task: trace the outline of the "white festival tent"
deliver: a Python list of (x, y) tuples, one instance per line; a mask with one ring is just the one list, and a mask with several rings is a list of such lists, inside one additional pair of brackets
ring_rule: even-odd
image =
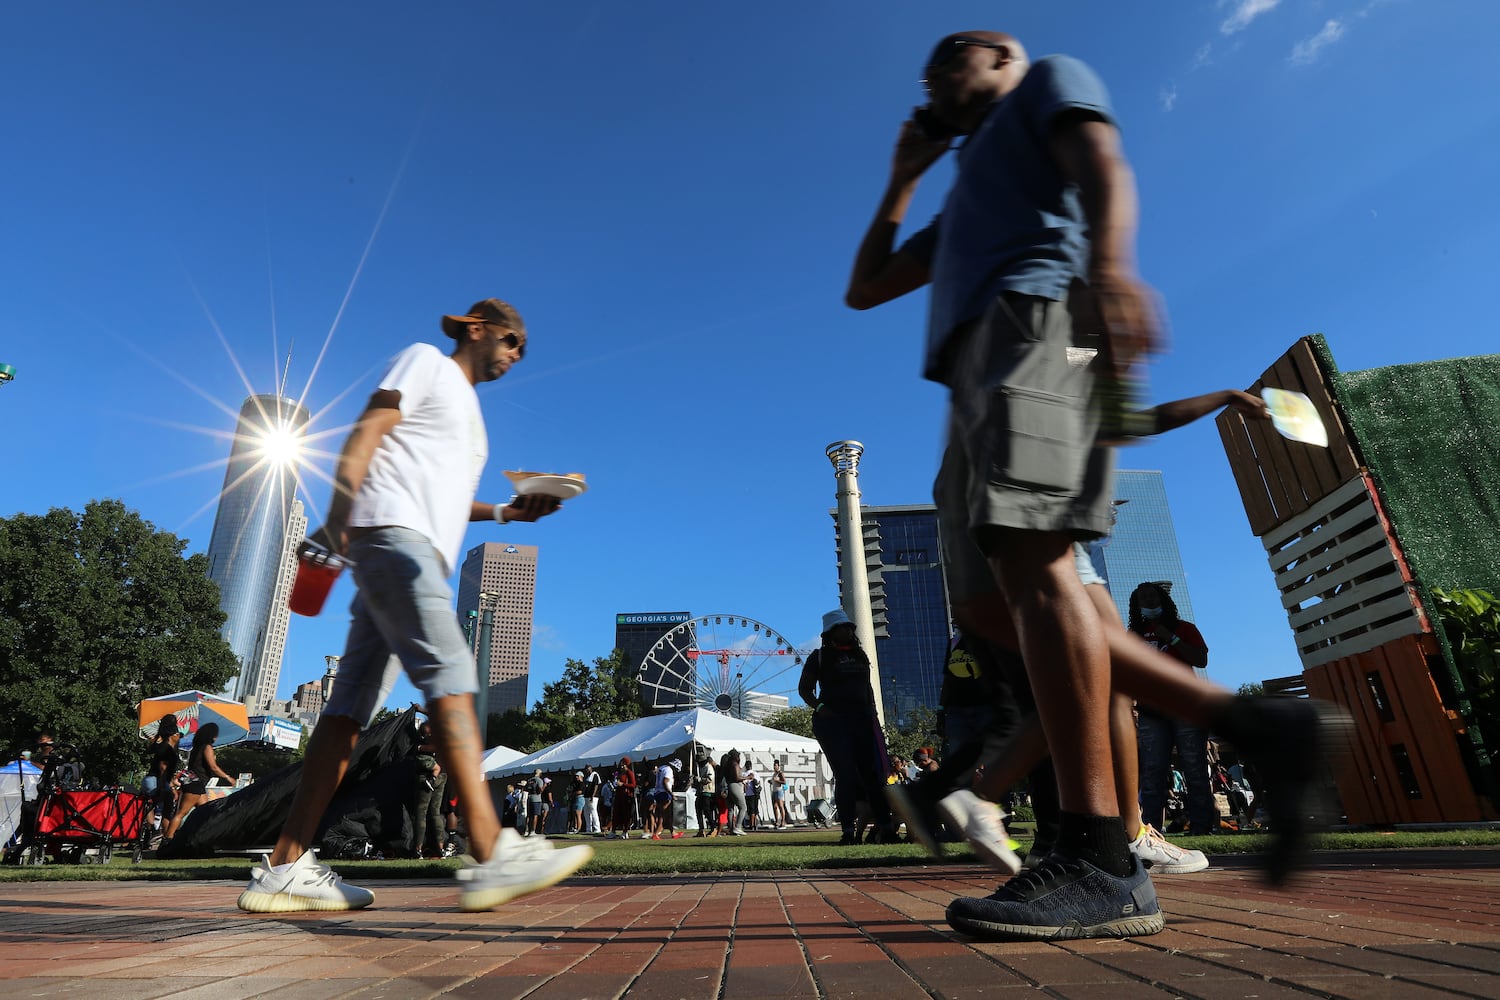
[[(705, 709), (692, 709), (672, 714), (649, 716), (605, 727), (597, 727), (495, 768), (485, 770), (487, 780), (534, 772), (537, 768), (547, 773), (572, 771), (590, 763), (600, 770), (610, 769), (625, 755), (635, 761), (658, 760), (695, 742), (712, 748), (715, 759), (733, 747), (741, 751), (757, 767), (765, 766), (769, 775), (769, 758), (789, 755), (821, 761), (821, 750), (816, 740), (751, 723)], [(690, 767), (690, 761), (684, 756), (684, 764)]]
[(497, 771), (513, 761), (524, 756), (523, 752), (504, 745), (498, 745), (485, 752), (481, 762), (482, 770), (487, 776), (493, 771)]

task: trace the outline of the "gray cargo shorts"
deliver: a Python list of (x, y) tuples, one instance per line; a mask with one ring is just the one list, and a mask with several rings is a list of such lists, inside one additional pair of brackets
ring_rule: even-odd
[(947, 355), (944, 380), (951, 389), (947, 444), (934, 489), (953, 597), (959, 600), (994, 591), (996, 587), (978, 538), (989, 527), (1064, 534), (1083, 542), (1109, 532), (1114, 466), (1113, 449), (1096, 444), (1099, 417), (1092, 401), (1098, 338), (1075, 335), (1075, 318), (1088, 306), (1086, 289), (1077, 282), (1064, 302), (1010, 292), (997, 297), (983, 316), (955, 334)]

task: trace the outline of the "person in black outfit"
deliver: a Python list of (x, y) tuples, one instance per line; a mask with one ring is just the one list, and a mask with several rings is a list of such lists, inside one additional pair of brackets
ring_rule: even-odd
[(199, 728), (195, 735), (185, 771), (180, 780), (181, 797), (176, 811), (167, 827), (164, 840), (170, 841), (185, 817), (193, 808), (207, 799), (207, 783), (210, 778), (217, 776), (229, 785), (234, 785), (235, 779), (222, 770), (217, 763), (213, 747), (219, 735), (219, 727), (214, 723), (207, 723)]
[(182, 736), (174, 715), (168, 713), (158, 723), (157, 734), (150, 745), (151, 756), (147, 771), (142, 783), (141, 791), (162, 823), (170, 821), (175, 796), (173, 781), (181, 766), (181, 759), (177, 748)]
[(824, 615), (821, 647), (810, 654), (804, 665), (798, 688), (800, 697), (813, 709), (813, 730), (835, 774), (835, 803), (843, 831), (841, 846), (858, 843), (858, 802), (862, 800), (869, 804), (875, 828), (873, 837), (880, 842), (894, 842), (895, 834), (884, 790), (890, 769), (884, 737), (879, 726), (868, 656), (860, 646), (852, 622), (841, 608)]

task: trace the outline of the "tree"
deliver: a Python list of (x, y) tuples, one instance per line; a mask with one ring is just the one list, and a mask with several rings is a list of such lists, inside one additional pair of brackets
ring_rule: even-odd
[(1237, 695), (1246, 697), (1253, 696), (1260, 696), (1264, 694), (1264, 685), (1258, 682), (1247, 682), (1240, 685), (1237, 691)]
[(919, 747), (937, 747), (941, 745), (941, 738), (938, 731), (938, 722), (935, 712), (928, 706), (917, 706), (907, 713), (902, 725), (898, 726), (888, 721), (884, 730), (889, 754), (900, 756), (910, 761)]
[(221, 690), (237, 672), (237, 659), (218, 633), (225, 619), (217, 586), (208, 577), (208, 559), (202, 554), (183, 557), (187, 542), (156, 528), (118, 500), (89, 502), (82, 514), (58, 507), (43, 515), (20, 514), (0, 520), (0, 731), (12, 746), (29, 742), (39, 728), (51, 728), (61, 742), (77, 744), (93, 780), (115, 782), (144, 767), (143, 745), (137, 736), (136, 707), (141, 699), (189, 689)]
[(765, 716), (759, 724), (766, 727), (813, 739), (812, 720), (812, 709), (807, 706), (797, 706), (781, 710)]
[(634, 671), (625, 664), (622, 651), (616, 649), (607, 657), (597, 657), (591, 667), (580, 660), (567, 659), (560, 679), (544, 686), (542, 696), (533, 707), (530, 718), (542, 747), (593, 728), (638, 718), (641, 714), (639, 683)]

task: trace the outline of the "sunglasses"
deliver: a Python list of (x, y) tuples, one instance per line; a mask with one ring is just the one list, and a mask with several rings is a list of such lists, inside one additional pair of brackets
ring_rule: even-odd
[(930, 88), (930, 77), (949, 63), (966, 47), (971, 46), (998, 50), (1004, 47), (997, 43), (960, 37), (946, 39), (939, 43), (930, 56), (925, 68), (921, 82), (925, 90)]
[(491, 323), (484, 323), (485, 326), (504, 331), (504, 335), (498, 338), (499, 343), (506, 347), (518, 350), (518, 357), (524, 357), (525, 351), (525, 344), (515, 332), (506, 327)]

